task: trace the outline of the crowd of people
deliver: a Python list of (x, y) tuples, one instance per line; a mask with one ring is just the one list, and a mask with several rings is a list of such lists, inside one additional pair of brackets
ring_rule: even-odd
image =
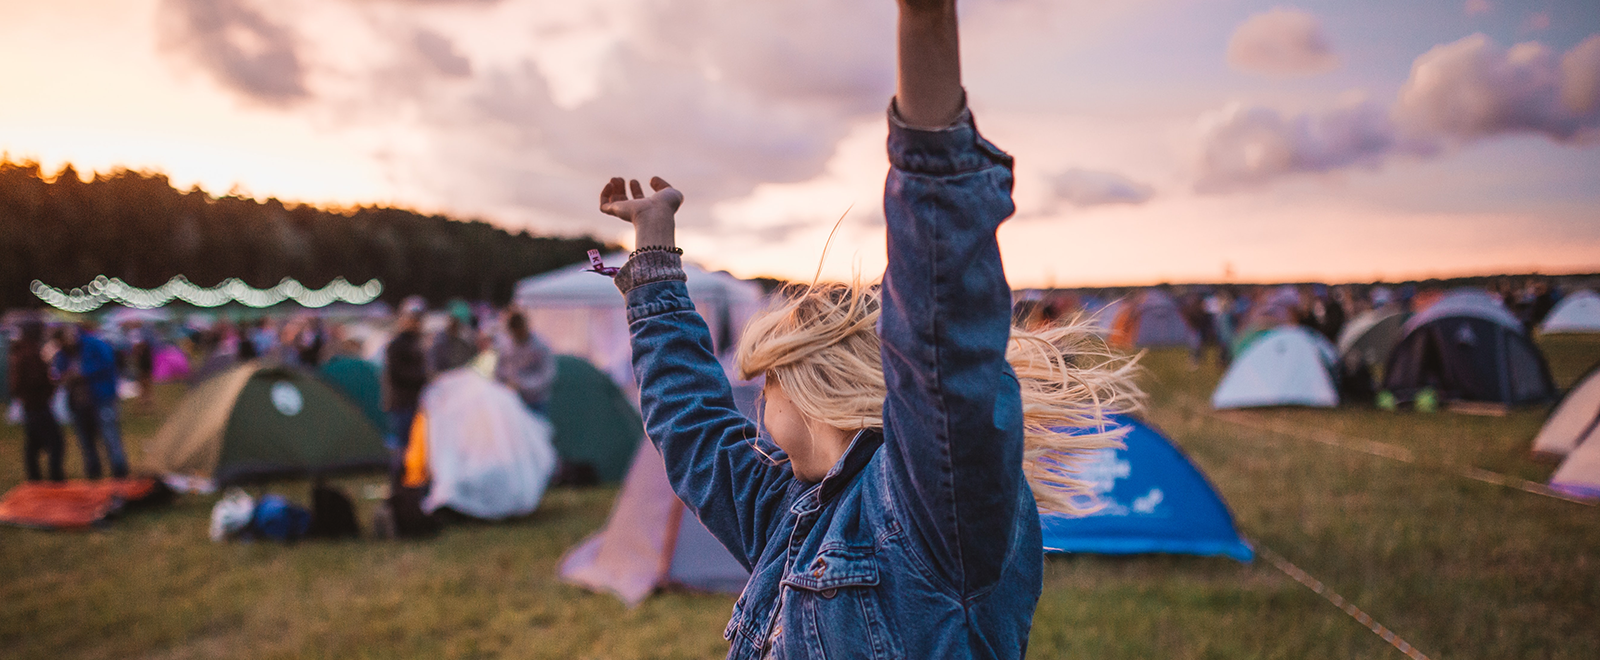
[[(544, 413), (554, 383), (556, 362), (548, 346), (533, 332), (526, 315), (512, 309), (503, 312), (457, 304), (434, 332), (424, 332), (426, 304), (411, 298), (390, 322), (344, 323), (308, 314), (269, 316), (242, 322), (225, 319), (211, 323), (155, 324), (141, 321), (113, 324), (103, 333), (95, 319), (51, 324), (29, 315), (11, 325), (7, 375), (13, 420), (25, 426), (24, 460), (28, 479), (63, 481), (67, 475), (66, 426), (77, 437), (84, 478), (127, 477), (130, 469), (120, 430), (124, 397), (149, 406), (154, 378), (153, 353), (177, 348), (194, 367), (187, 380), (194, 384), (253, 359), (315, 373), (347, 392), (353, 387), (379, 391), (377, 411), (366, 410), (394, 453), (398, 470), (423, 390), (439, 373), (470, 365), (510, 387), (532, 412)], [(369, 350), (373, 331), (390, 335), (380, 350)]]

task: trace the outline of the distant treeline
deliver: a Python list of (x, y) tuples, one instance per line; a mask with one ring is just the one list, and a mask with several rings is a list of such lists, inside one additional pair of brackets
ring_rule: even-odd
[(180, 273), (196, 284), (209, 287), (234, 276), (257, 288), (270, 287), (289, 276), (314, 289), (341, 275), (355, 285), (377, 277), (385, 284), (382, 298), (392, 304), (410, 295), (421, 295), (436, 305), (454, 297), (506, 304), (518, 279), (584, 260), (588, 249), (615, 249), (592, 238), (549, 238), (509, 232), (482, 222), (467, 222), (395, 208), (370, 207), (338, 211), (230, 196), (218, 197), (199, 189), (175, 190), (164, 175), (120, 170), (84, 182), (70, 165), (55, 177), (46, 177), (35, 163), (0, 160), (0, 309), (39, 306), (28, 285), (35, 279), (63, 289), (85, 285), (98, 275), (118, 277), (139, 288), (157, 287)]

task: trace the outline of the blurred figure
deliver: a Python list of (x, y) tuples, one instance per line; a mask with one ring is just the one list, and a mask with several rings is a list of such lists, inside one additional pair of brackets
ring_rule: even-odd
[(312, 316), (302, 322), (293, 342), (298, 364), (307, 369), (315, 370), (322, 363), (323, 351), (326, 341), (326, 335), (320, 318)]
[(468, 325), (468, 321), (453, 315), (450, 319), (447, 327), (435, 337), (428, 352), (428, 363), (431, 373), (436, 374), (468, 364), (479, 353), (475, 333)]
[(140, 406), (147, 409), (152, 405), (153, 387), (154, 357), (156, 339), (154, 330), (140, 322), (135, 321), (128, 325), (127, 338), (129, 342), (128, 367), (139, 387), (138, 400)]
[(428, 382), (428, 367), (424, 352), (420, 318), (414, 313), (405, 313), (399, 318), (395, 335), (386, 347), (383, 374), (384, 406), (388, 413), (388, 436), (385, 442), (393, 449), (402, 453), (416, 413), (421, 392)]
[(55, 391), (48, 366), (43, 356), (43, 326), (36, 321), (29, 321), (22, 325), (20, 338), (9, 347), (9, 392), (21, 404), (25, 429), (24, 458), (28, 481), (37, 481), (45, 478), (38, 461), (40, 452), (46, 453), (49, 480), (64, 481), (63, 455), (64, 445), (61, 429), (51, 409), (50, 403)]
[(556, 375), (556, 362), (549, 348), (532, 332), (524, 315), (517, 311), (511, 311), (505, 316), (504, 331), (497, 339), (495, 349), (498, 354), (498, 360), (495, 371), (495, 378), (517, 392), (519, 396), (530, 409), (542, 415), (546, 413), (546, 408)]
[(1209, 293), (1203, 300), (1204, 311), (1218, 346), (1219, 364), (1225, 369), (1231, 364), (1234, 325), (1231, 313), (1232, 299), (1227, 291), (1219, 289)]
[(103, 441), (113, 478), (125, 478), (129, 471), (121, 440), (119, 399), (117, 390), (118, 372), (116, 355), (110, 345), (96, 336), (93, 322), (83, 322), (76, 329), (68, 328), (62, 337), (62, 349), (54, 359), (58, 377), (67, 389), (74, 427), (83, 456), (85, 476), (96, 480), (102, 475), (97, 440)]

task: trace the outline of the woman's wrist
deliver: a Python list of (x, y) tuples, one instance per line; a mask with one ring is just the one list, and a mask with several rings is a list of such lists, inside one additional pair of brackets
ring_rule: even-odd
[(641, 218), (635, 221), (635, 247), (649, 246), (676, 247), (675, 238), (675, 224), (672, 219), (645, 221)]

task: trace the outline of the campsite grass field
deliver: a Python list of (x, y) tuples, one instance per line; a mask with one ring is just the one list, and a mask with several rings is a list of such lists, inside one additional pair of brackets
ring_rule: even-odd
[[(0, 527), (0, 655), (9, 658), (718, 658), (727, 650), (720, 634), (734, 598), (682, 592), (659, 594), (634, 610), (554, 579), (561, 554), (602, 525), (615, 489), (557, 489), (530, 518), (505, 523), (456, 525), (430, 541), (216, 544), (207, 539), (208, 513), (216, 497), (185, 496), (165, 508), (131, 512), (101, 530), (63, 533)], [(1600, 632), (1600, 509), (1465, 478), (1448, 466), (1470, 466), (1543, 483), (1555, 467), (1529, 458), (1528, 448), (1549, 407), (1528, 408), (1498, 418), (1357, 409), (1209, 412), (1208, 397), (1221, 373), (1214, 365), (1191, 370), (1180, 352), (1148, 353), (1144, 381), (1152, 396), (1148, 418), (1190, 455), (1223, 494), (1245, 536), (1304, 569), (1434, 659), (1595, 658)], [(1029, 651), (1032, 658), (1402, 658), (1402, 653), (1264, 560), (1247, 565), (1216, 557), (1050, 557)], [(1541, 339), (1562, 388), (1600, 359), (1600, 336)], [(152, 410), (125, 413), (129, 450), (134, 458), (182, 393), (172, 385), (161, 389)], [(20, 427), (0, 426), (0, 490), (22, 481)], [(1409, 463), (1314, 441), (1316, 435), (1402, 446), (1416, 459)], [(307, 485), (286, 481), (264, 488), (305, 501)], [(342, 482), (353, 494), (378, 478)], [(75, 448), (68, 451), (69, 475), (81, 470)]]

